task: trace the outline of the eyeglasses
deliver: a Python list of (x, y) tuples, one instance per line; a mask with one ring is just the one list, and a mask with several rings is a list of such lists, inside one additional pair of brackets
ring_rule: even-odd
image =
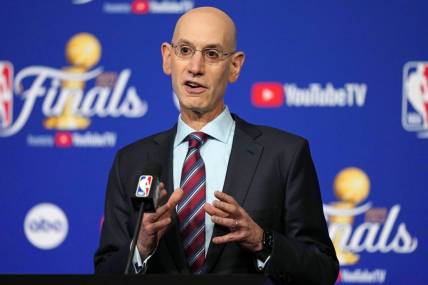
[(192, 58), (196, 51), (200, 51), (202, 54), (205, 61), (205, 62), (210, 63), (217, 63), (224, 60), (225, 59), (236, 52), (237, 51), (229, 52), (225, 52), (216, 48), (205, 48), (201, 50), (196, 49), (195, 47), (187, 43), (181, 43), (177, 44), (171, 43), (171, 46), (174, 50), (175, 55), (183, 59), (188, 59)]

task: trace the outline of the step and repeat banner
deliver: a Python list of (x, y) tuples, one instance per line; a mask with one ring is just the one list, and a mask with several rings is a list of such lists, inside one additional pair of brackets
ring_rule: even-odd
[(276, 0), (266, 1), (244, 0), (205, 1), (191, 0), (79, 0), (39, 1), (7, 0), (0, 3), (0, 170), (0, 248), (3, 257), (0, 261), (0, 273), (93, 273), (92, 257), (97, 247), (103, 218), (103, 205), (108, 172), (118, 149), (138, 139), (171, 127), (177, 121), (178, 109), (169, 78), (162, 73), (160, 44), (171, 39), (174, 25), (179, 16), (194, 7), (210, 5), (223, 9), (231, 15), (238, 27), (238, 48), (246, 52), (247, 57), (240, 79), (227, 89), (226, 102), (231, 110), (250, 122), (276, 127), (308, 138), (320, 181), (326, 219), (341, 265), (338, 283), (427, 284), (424, 269), (428, 261), (427, 207), (428, 153), (428, 2), (424, 0), (319, 0)]

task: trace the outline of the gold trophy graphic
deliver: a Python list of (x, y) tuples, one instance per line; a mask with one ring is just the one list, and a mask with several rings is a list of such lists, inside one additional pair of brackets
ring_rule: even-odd
[[(97, 38), (91, 34), (87, 33), (78, 33), (71, 38), (67, 43), (65, 52), (67, 61), (72, 65), (62, 69), (69, 74), (82, 74), (97, 64), (101, 56), (101, 46)], [(74, 113), (77, 96), (81, 96), (85, 83), (83, 80), (63, 80), (61, 83), (62, 92), (66, 92), (68, 96), (64, 105), (63, 111), (60, 115), (47, 118), (44, 122), (44, 126), (49, 129), (69, 130), (78, 129), (86, 129), (90, 124), (90, 119), (86, 118)]]
[[(370, 190), (370, 181), (366, 173), (364, 173), (360, 168), (350, 167), (344, 169), (337, 174), (334, 181), (334, 191), (336, 196), (340, 201), (331, 203), (331, 207), (336, 209), (345, 211), (354, 209), (357, 205), (367, 198)], [(339, 226), (332, 240), (336, 251), (337, 256), (341, 265), (351, 265), (357, 263), (359, 259), (359, 255), (343, 248), (347, 238), (346, 228), (349, 228), (352, 224), (354, 219), (353, 215), (349, 215), (334, 215), (330, 216), (330, 222)]]

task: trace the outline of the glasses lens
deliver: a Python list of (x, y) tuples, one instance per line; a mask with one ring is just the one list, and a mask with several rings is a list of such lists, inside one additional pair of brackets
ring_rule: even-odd
[(216, 49), (206, 49), (203, 51), (204, 57), (205, 57), (207, 61), (213, 62), (217, 62), (217, 61), (221, 60), (222, 54), (222, 52)]
[(184, 44), (175, 46), (176, 55), (183, 58), (190, 58), (193, 54), (195, 49), (188, 45), (182, 45)]
[(229, 55), (222, 52), (222, 51), (215, 48), (206, 48), (202, 50), (198, 50), (194, 47), (192, 45), (181, 43), (183, 44), (176, 44), (178, 45), (171, 44), (174, 49), (175, 53), (178, 57), (186, 59), (190, 59), (195, 53), (196, 51), (200, 51), (202, 54), (206, 62), (211, 63), (215, 63), (220, 61), (224, 59), (224, 57)]

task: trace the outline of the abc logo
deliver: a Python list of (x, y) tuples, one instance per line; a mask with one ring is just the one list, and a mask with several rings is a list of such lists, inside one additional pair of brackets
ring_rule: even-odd
[(63, 211), (56, 205), (48, 203), (42, 203), (33, 207), (26, 215), (24, 223), (24, 227), (25, 235), (32, 245), (40, 249), (47, 250), (52, 249), (60, 245), (66, 238), (68, 231), (68, 221)]

